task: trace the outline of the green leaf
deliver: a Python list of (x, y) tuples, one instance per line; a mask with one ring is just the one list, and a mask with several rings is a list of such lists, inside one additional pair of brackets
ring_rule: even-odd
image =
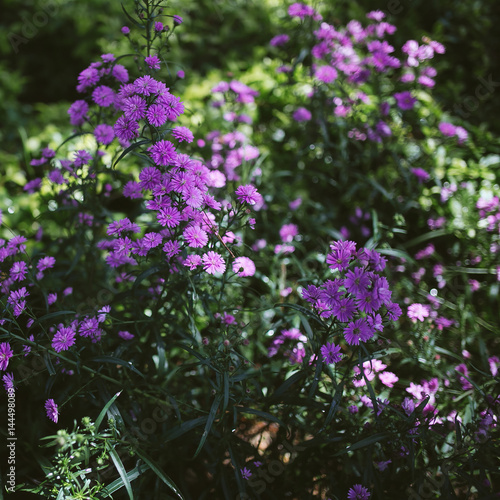
[(274, 422), (278, 424), (284, 428), (287, 429), (286, 425), (283, 421), (269, 413), (251, 408), (235, 406), (237, 413), (243, 413), (256, 415), (266, 420)]
[(103, 419), (107, 412), (110, 407), (114, 402), (120, 395), (122, 391), (120, 391), (117, 393), (109, 400), (101, 411), (98, 417), (95, 422), (95, 431), (97, 432)]
[(122, 9), (126, 16), (128, 18), (131, 23), (140, 29), (144, 29), (144, 26), (141, 24), (128, 13), (122, 3), (121, 5)]
[(177, 486), (175, 484), (152, 459), (141, 450), (137, 449), (135, 451), (142, 459), (169, 488), (175, 493), (180, 500), (184, 500), (184, 498)]
[(403, 245), (404, 248), (408, 248), (414, 246), (415, 246), (426, 241), (448, 234), (448, 231), (445, 229), (440, 229), (438, 230), (432, 231), (419, 236), (407, 242)]
[(91, 361), (109, 363), (126, 367), (143, 378), (146, 377), (136, 368), (135, 368), (131, 362), (123, 360), (119, 358), (111, 356), (97, 356), (88, 360)]
[(124, 157), (130, 152), (138, 148), (143, 145), (148, 143), (151, 142), (149, 139), (145, 139), (132, 144), (123, 151), (118, 158), (113, 164), (112, 166), (113, 170), (115, 167), (121, 160)]
[(122, 462), (115, 449), (109, 446), (107, 446), (109, 453), (114, 464), (121, 478), (122, 482), (126, 489), (128, 495), (131, 500), (134, 500), (134, 496), (132, 490), (129, 477), (128, 478), (127, 472), (124, 467)]
[(216, 416), (220, 404), (222, 400), (222, 395), (218, 394), (215, 398), (213, 402), (210, 410), (202, 437), (193, 457), (193, 460), (198, 455), (202, 448), (207, 438)]
[[(142, 474), (148, 470), (150, 470), (150, 466), (143, 464), (137, 466), (133, 469), (127, 472), (127, 477), (130, 482), (134, 480)], [(122, 479), (118, 478), (107, 486), (106, 485), (105, 489), (101, 492), (110, 496), (113, 493), (122, 488), (124, 484)]]
[(159, 265), (155, 265), (143, 272), (138, 276), (134, 282), (132, 289), (134, 290), (138, 287), (140, 283), (153, 274), (157, 272), (163, 268)]
[(175, 439), (181, 436), (195, 428), (202, 425), (207, 421), (208, 417), (207, 416), (198, 417), (184, 422), (170, 430), (165, 434), (165, 441), (167, 442)]
[(391, 432), (381, 432), (365, 438), (358, 442), (336, 453), (334, 456), (338, 456), (351, 451), (366, 447), (374, 443), (383, 441), (391, 437)]
[(293, 384), (306, 377), (306, 373), (302, 370), (293, 374), (271, 395), (270, 399), (273, 400), (280, 398)]

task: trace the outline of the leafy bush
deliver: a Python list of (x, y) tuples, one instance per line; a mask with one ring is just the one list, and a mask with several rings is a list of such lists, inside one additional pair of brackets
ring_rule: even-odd
[(77, 98), (67, 110), (73, 134), (59, 141), (56, 126), (39, 134), (40, 152), (22, 172), (10, 167), (9, 201), (3, 216), (0, 245), (1, 281), (0, 362), (12, 420), (5, 437), (19, 437), (6, 459), (16, 465), (6, 480), (7, 491), (33, 492), (47, 498), (426, 498), (492, 498), (498, 489), (498, 328), (499, 235), (498, 139), (444, 112), (433, 96), (436, 72), (430, 60), (446, 57), (443, 45), (426, 37), (398, 46), (390, 40), (396, 29), (379, 10), (344, 25), (331, 18), (331, 11), (293, 3), (269, 45), (248, 50), (263, 62), (237, 64), (238, 74), (209, 73), (203, 83), (182, 83), (186, 72), (168, 56), (176, 33), (183, 28), (183, 18), (156, 1), (136, 0), (120, 33), (130, 48), (125, 54), (106, 53), (78, 74)]

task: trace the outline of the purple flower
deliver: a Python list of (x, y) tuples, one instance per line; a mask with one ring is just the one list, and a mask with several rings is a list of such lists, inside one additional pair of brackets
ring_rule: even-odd
[(87, 151), (83, 150), (79, 150), (74, 153), (75, 158), (74, 161), (74, 166), (76, 167), (80, 167), (89, 163), (92, 159), (92, 157)]
[(76, 332), (72, 328), (66, 327), (60, 327), (57, 331), (53, 338), (52, 343), (53, 348), (56, 352), (60, 352), (64, 350), (68, 350), (75, 342), (75, 338)]
[(368, 500), (371, 495), (367, 489), (361, 485), (360, 484), (356, 484), (351, 488), (349, 489), (348, 494), (347, 496), (348, 500)]
[(163, 23), (161, 22), (156, 22), (155, 21), (154, 28), (156, 32), (160, 32), (163, 31), (164, 27)]
[(167, 112), (164, 106), (159, 104), (153, 104), (147, 109), (146, 115), (148, 120), (153, 126), (158, 127), (162, 126), (167, 120)]
[(324, 359), (327, 364), (333, 364), (339, 362), (342, 358), (342, 354), (340, 354), (340, 346), (337, 346), (333, 343), (327, 343), (321, 347), (321, 353)]
[(143, 118), (146, 114), (146, 101), (138, 95), (133, 95), (135, 96), (128, 97), (123, 100), (122, 108), (124, 112), (124, 116), (129, 120), (139, 120)]
[(77, 100), (72, 104), (68, 110), (68, 114), (70, 115), (70, 123), (75, 126), (80, 126), (85, 122), (87, 118), (87, 114), (89, 107), (86, 101), (82, 100)]
[(156, 55), (149, 56), (145, 58), (145, 61), (148, 66), (152, 69), (159, 70), (160, 68), (160, 61), (157, 55), (155, 54)]
[(126, 340), (130, 340), (134, 338), (134, 335), (130, 333), (127, 331), (119, 331), (118, 334), (122, 339)]
[(456, 127), (452, 124), (448, 122), (441, 122), (438, 127), (440, 131), (443, 135), (451, 137), (455, 135), (456, 131)]
[(154, 162), (159, 165), (166, 166), (174, 164), (177, 155), (175, 151), (175, 146), (170, 142), (165, 140), (161, 140), (156, 143), (150, 148), (150, 155)]
[(55, 399), (47, 399), (45, 403), (45, 407), (48, 419), (49, 418), (50, 419), (55, 423), (59, 422), (58, 421), (58, 415), (59, 417), (58, 407), (54, 400)]
[(236, 196), (241, 203), (246, 203), (250, 205), (255, 205), (261, 199), (261, 195), (258, 193), (256, 188), (252, 185), (248, 184), (249, 185), (242, 185), (237, 188), (235, 192)]
[(2, 380), (4, 384), (4, 387), (7, 393), (8, 393), (15, 388), (14, 385), (14, 377), (13, 373), (7, 373), (3, 375)]
[(119, 140), (124, 141), (129, 141), (139, 136), (139, 125), (136, 121), (127, 119), (125, 116), (120, 116), (113, 127), (115, 134)]
[(292, 116), (295, 121), (300, 122), (307, 121), (311, 120), (312, 115), (310, 111), (303, 107), (299, 107), (299, 108), (295, 110)]
[(246, 277), (253, 276), (256, 270), (254, 262), (250, 258), (243, 256), (237, 257), (234, 261), (232, 266), (233, 272), (237, 273), (240, 277)]
[(105, 145), (109, 145), (113, 140), (115, 136), (113, 128), (109, 125), (105, 124), (97, 125), (94, 131), (94, 136), (97, 142)]
[(130, 29), (126, 26), (123, 26), (121, 29), (122, 34), (127, 35), (130, 33)]
[(6, 370), (9, 363), (10, 358), (13, 356), (13, 352), (11, 348), (9, 343), (5, 342), (4, 342), (0, 344), (0, 370), (4, 371)]
[(102, 107), (108, 107), (113, 103), (115, 99), (115, 95), (113, 90), (110, 87), (103, 85), (95, 88), (92, 94), (92, 98), (94, 102), (98, 105)]
[(373, 335), (373, 333), (367, 322), (366, 318), (360, 318), (352, 322), (351, 321), (344, 330), (344, 336), (348, 344), (353, 345), (359, 345), (360, 341), (365, 342), (370, 339)]
[(27, 272), (27, 266), (25, 262), (23, 261), (18, 261), (13, 264), (10, 270), (10, 277), (15, 281), (21, 281), (25, 279), (25, 276)]
[(269, 43), (270, 43), (271, 46), (280, 46), (285, 44), (289, 41), (290, 37), (286, 34), (279, 34), (271, 39)]
[(245, 467), (242, 469), (240, 469), (241, 474), (243, 478), (244, 479), (249, 480), (252, 475), (251, 471)]
[(202, 264), (202, 260), (201, 256), (194, 254), (190, 255), (188, 255), (183, 264), (184, 266), (189, 267), (190, 270), (194, 270), (197, 267)]
[(172, 135), (179, 140), (179, 142), (185, 141), (189, 143), (193, 142), (194, 137), (192, 133), (189, 129), (189, 128), (182, 126), (178, 127), (175, 127), (172, 132)]
[(410, 92), (409, 91), (405, 91), (403, 92), (394, 94), (394, 98), (396, 99), (397, 106), (402, 110), (409, 110), (413, 109), (414, 106), (417, 101), (417, 99), (412, 97)]
[(183, 18), (182, 17), (178, 15), (175, 15), (173, 16), (174, 24), (178, 24), (178, 25), (182, 24), (183, 20)]
[(202, 256), (202, 260), (204, 269), (208, 274), (222, 273), (225, 271), (226, 267), (224, 260), (219, 254), (213, 251), (209, 251)]
[(187, 242), (190, 247), (197, 248), (201, 248), (205, 246), (208, 242), (208, 236), (206, 232), (198, 226), (189, 226), (184, 230), (183, 235)]
[(79, 83), (77, 87), (77, 92), (83, 92), (89, 87), (93, 86), (98, 82), (100, 78), (99, 73), (96, 68), (90, 67), (81, 72), (77, 79)]
[(428, 172), (421, 168), (412, 168), (411, 171), (413, 175), (415, 175), (420, 183), (426, 182), (430, 178), (430, 174)]
[(338, 75), (337, 70), (331, 66), (325, 65), (316, 68), (314, 75), (317, 79), (325, 83), (330, 83), (336, 79)]

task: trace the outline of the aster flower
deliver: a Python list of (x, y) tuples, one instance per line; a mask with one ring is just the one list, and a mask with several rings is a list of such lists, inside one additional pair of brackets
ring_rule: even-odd
[(172, 228), (178, 226), (181, 220), (181, 214), (177, 208), (173, 207), (166, 207), (165, 209), (161, 209), (157, 214), (158, 221), (162, 226), (166, 226), (168, 228)]
[(353, 345), (359, 345), (359, 341), (365, 342), (370, 339), (374, 335), (368, 324), (366, 318), (361, 318), (349, 323), (344, 330), (344, 336), (348, 344)]
[(47, 399), (45, 403), (45, 407), (48, 419), (49, 418), (50, 419), (55, 423), (57, 423), (59, 414), (58, 407), (54, 400), (55, 399)]
[(179, 98), (169, 93), (159, 96), (158, 101), (165, 106), (167, 112), (167, 116), (169, 120), (174, 121), (184, 112), (184, 105)]
[(351, 488), (349, 489), (347, 497), (350, 500), (368, 500), (371, 495), (367, 489), (361, 485), (360, 484), (356, 484)]
[(80, 126), (85, 122), (87, 118), (87, 114), (89, 107), (86, 101), (82, 100), (77, 100), (72, 104), (68, 110), (68, 114), (70, 115), (70, 123), (75, 126)]
[(133, 95), (133, 96), (125, 98), (123, 101), (122, 107), (125, 117), (129, 120), (133, 120), (137, 121), (143, 118), (146, 114), (146, 110), (147, 104), (145, 100), (141, 97), (137, 95)]
[(418, 179), (419, 183), (421, 183), (425, 182), (430, 179), (430, 175), (428, 172), (421, 168), (412, 168), (411, 171), (414, 176)]
[(390, 372), (383, 372), (378, 375), (381, 382), (386, 386), (392, 388), (394, 385), (399, 379), (394, 373)]
[(189, 226), (184, 230), (183, 235), (187, 242), (190, 247), (197, 248), (201, 248), (205, 246), (208, 242), (208, 236), (206, 232), (198, 226)]
[(157, 55), (155, 54), (145, 58), (145, 61), (148, 66), (152, 69), (159, 70), (160, 68), (160, 61)]
[(151, 77), (149, 75), (145, 75), (145, 76), (137, 78), (133, 84), (136, 92), (145, 96), (149, 96), (154, 91), (155, 85), (155, 80)]
[(249, 480), (252, 475), (251, 471), (245, 467), (242, 469), (240, 469), (240, 472), (243, 478), (244, 479)]
[(324, 359), (327, 364), (333, 364), (339, 362), (342, 358), (342, 354), (340, 354), (340, 346), (337, 346), (333, 343), (327, 343), (321, 347), (321, 353)]
[(139, 125), (136, 121), (127, 119), (125, 116), (120, 116), (113, 127), (115, 134), (119, 140), (124, 141), (129, 141), (139, 136)]
[(190, 255), (188, 255), (183, 264), (184, 266), (189, 267), (190, 271), (195, 269), (202, 264), (202, 260), (201, 256), (194, 254)]
[(10, 277), (15, 281), (23, 281), (27, 272), (27, 266), (25, 262), (23, 261), (18, 261), (13, 264), (10, 270)]
[(123, 65), (119, 64), (115, 64), (112, 69), (112, 76), (119, 82), (124, 83), (128, 82), (129, 78), (128, 72), (126, 68)]
[(115, 136), (113, 128), (109, 125), (105, 124), (101, 124), (96, 126), (94, 130), (94, 136), (97, 142), (104, 145), (109, 145), (113, 140)]
[(98, 105), (102, 107), (108, 107), (114, 103), (115, 98), (115, 94), (113, 90), (109, 87), (104, 85), (102, 85), (95, 88), (92, 94), (92, 98), (94, 102)]
[(126, 26), (123, 26), (121, 29), (122, 34), (126, 35), (126, 36), (130, 33), (130, 29)]
[(15, 389), (14, 382), (14, 377), (13, 373), (7, 373), (3, 375), (2, 380), (4, 384), (4, 387), (7, 393), (12, 390)]
[(13, 352), (8, 342), (4, 342), (0, 344), (0, 370), (4, 371), (6, 370), (9, 363), (10, 358), (13, 356)]
[(72, 328), (66, 327), (60, 327), (57, 331), (53, 338), (52, 343), (53, 348), (56, 352), (60, 352), (64, 350), (68, 350), (71, 346), (75, 344), (75, 338), (76, 332)]
[(74, 165), (75, 167), (79, 167), (88, 164), (92, 159), (92, 157), (87, 151), (83, 150), (79, 150), (75, 152), (74, 157)]
[(233, 272), (237, 273), (240, 277), (246, 277), (253, 276), (256, 270), (254, 262), (248, 257), (243, 256), (241, 257), (237, 257), (234, 261), (232, 265)]
[(413, 320), (417, 320), (423, 322), (425, 318), (429, 316), (430, 313), (429, 306), (418, 303), (413, 303), (408, 308), (408, 317)]
[(256, 188), (252, 185), (248, 184), (249, 185), (242, 185), (237, 188), (235, 192), (236, 196), (241, 203), (246, 203), (250, 205), (255, 205), (259, 201), (261, 197)]
[(298, 226), (295, 224), (285, 224), (280, 228), (279, 232), (281, 240), (285, 243), (289, 243), (293, 241), (294, 237), (298, 235), (299, 231), (298, 230)]
[(408, 110), (413, 109), (414, 106), (417, 101), (417, 99), (412, 97), (410, 92), (409, 91), (405, 91), (403, 92), (394, 94), (394, 98), (396, 99), (397, 106), (402, 110)]
[(146, 113), (146, 117), (150, 124), (156, 127), (162, 126), (167, 120), (168, 115), (166, 110), (164, 106), (159, 104), (152, 104), (148, 109)]
[(122, 339), (126, 340), (130, 340), (134, 338), (134, 335), (130, 333), (127, 331), (119, 331), (118, 334)]
[(78, 81), (79, 83), (77, 87), (77, 91), (81, 93), (85, 91), (89, 87), (93, 86), (98, 82), (100, 78), (99, 73), (96, 68), (89, 67), (81, 72), (78, 77)]
[(279, 34), (271, 39), (269, 43), (270, 43), (271, 46), (280, 46), (285, 44), (290, 40), (289, 35), (285, 34)]
[(175, 146), (170, 142), (165, 140), (161, 140), (156, 143), (150, 148), (150, 155), (154, 162), (159, 165), (166, 166), (171, 165), (175, 163), (175, 159), (177, 155), (175, 151)]
[(218, 253), (213, 251), (209, 251), (202, 256), (202, 260), (204, 269), (208, 274), (222, 273), (225, 271), (226, 267), (224, 260)]
[(172, 135), (179, 140), (179, 142), (185, 141), (189, 143), (193, 142), (194, 137), (191, 131), (186, 127), (180, 126), (182, 127), (175, 127), (172, 132)]

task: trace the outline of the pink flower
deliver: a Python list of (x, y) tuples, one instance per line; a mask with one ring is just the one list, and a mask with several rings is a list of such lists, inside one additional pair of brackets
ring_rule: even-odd
[(417, 320), (423, 322), (425, 318), (429, 316), (430, 312), (429, 307), (425, 305), (418, 303), (413, 303), (408, 308), (408, 317), (416, 321)]
[(241, 257), (237, 257), (234, 261), (232, 266), (233, 272), (237, 273), (239, 276), (244, 277), (253, 276), (256, 270), (254, 262), (248, 257), (243, 256)]
[(213, 251), (209, 251), (202, 256), (202, 260), (204, 269), (208, 274), (222, 273), (225, 271), (226, 267), (224, 260), (217, 252)]

